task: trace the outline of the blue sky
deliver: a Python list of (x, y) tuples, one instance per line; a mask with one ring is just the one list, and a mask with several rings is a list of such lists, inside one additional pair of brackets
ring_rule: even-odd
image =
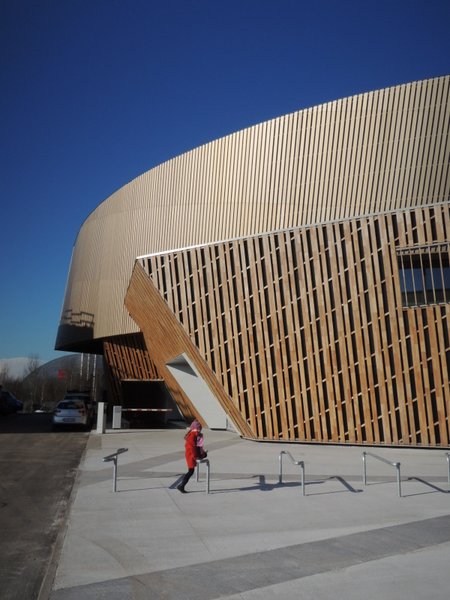
[(53, 350), (73, 244), (79, 228), (88, 214), (114, 191), (148, 169), (197, 146), (259, 122), (314, 105), (363, 92), (450, 73), (450, 0), (379, 0), (375, 2), (276, 0), (1, 0), (0, 5), (0, 152), (1, 244), (0, 273), (0, 358), (36, 355), (46, 361), (65, 354)]

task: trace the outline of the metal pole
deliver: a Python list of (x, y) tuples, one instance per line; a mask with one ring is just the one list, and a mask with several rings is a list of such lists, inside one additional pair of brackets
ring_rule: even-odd
[(365, 486), (366, 484), (366, 454), (363, 450), (362, 456), (363, 464), (363, 482)]
[(448, 485), (450, 488), (450, 453), (446, 453), (446, 457), (448, 469)]
[(113, 460), (113, 492), (116, 492), (117, 484), (117, 455)]
[(113, 462), (113, 492), (116, 492), (117, 486), (117, 475), (118, 455), (120, 454), (128, 451), (128, 449), (126, 448), (119, 448), (116, 452), (116, 453), (109, 455), (103, 458), (104, 463), (105, 462)]
[(397, 476), (398, 494), (400, 498), (401, 496), (401, 487), (400, 468), (400, 463), (395, 463), (396, 468), (397, 472)]
[(284, 451), (281, 451), (279, 455), (279, 484), (282, 484), (282, 462)]
[(282, 484), (283, 472), (282, 461), (283, 463), (283, 455), (286, 454), (291, 460), (293, 464), (299, 466), (301, 470), (301, 478), (302, 494), (305, 495), (305, 474), (304, 461), (295, 461), (290, 453), (286, 451), (281, 451), (279, 455), (279, 484)]
[(376, 455), (372, 453), (362, 452), (363, 468), (363, 481), (366, 486), (366, 455), (370, 455), (376, 459), (379, 460), (396, 468), (396, 475), (397, 479), (398, 493), (399, 497), (401, 497), (401, 479), (400, 468), (401, 462), (392, 462), (382, 457)]
[(209, 494), (210, 492), (210, 465), (209, 460), (206, 461), (207, 477), (207, 482), (206, 493)]

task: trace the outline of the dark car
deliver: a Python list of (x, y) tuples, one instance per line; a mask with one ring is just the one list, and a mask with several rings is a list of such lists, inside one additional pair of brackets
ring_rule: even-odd
[(6, 415), (13, 414), (23, 409), (23, 402), (15, 397), (11, 392), (5, 391), (1, 391), (0, 396), (0, 415)]

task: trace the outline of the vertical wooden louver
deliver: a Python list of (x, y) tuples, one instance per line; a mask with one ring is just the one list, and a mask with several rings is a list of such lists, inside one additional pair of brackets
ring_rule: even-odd
[[(208, 143), (154, 168), (130, 182), (97, 207), (82, 224), (74, 249), (56, 348), (73, 351), (102, 346), (120, 391), (122, 373), (146, 377), (140, 367), (142, 354), (127, 344), (142, 328), (148, 359), (158, 366), (158, 375), (170, 380), (157, 342), (150, 337), (151, 325), (158, 326), (155, 310), (143, 315), (138, 299), (157, 293), (172, 336), (178, 339), (178, 329), (183, 330), (183, 353), (187, 347), (227, 411), (235, 413), (241, 432), (256, 438), (351, 443), (441, 446), (449, 443), (449, 305), (446, 281), (449, 275), (450, 123), (450, 75), (353, 96), (280, 117)], [(193, 408), (172, 380), (172, 393), (186, 415), (193, 414)], [(147, 282), (129, 282), (137, 258), (148, 273)], [(79, 323), (76, 315), (89, 315), (89, 323)], [(126, 295), (133, 319), (123, 304)]]
[(137, 328), (124, 309), (123, 301), (136, 256), (288, 228), (446, 201), (450, 198), (450, 80), (447, 76), (371, 92), (306, 109), (262, 123), (199, 147), (148, 171), (116, 192), (89, 215), (79, 232), (74, 250), (63, 309), (63, 316), (84, 313), (94, 315), (91, 329), (82, 330), (73, 323), (62, 321), (58, 333), (57, 348), (71, 350), (77, 333), (86, 336), (86, 341), (137, 332)]
[(154, 362), (151, 358), (147, 349), (142, 333), (119, 336), (104, 341), (104, 356), (109, 382), (110, 391), (113, 397), (111, 401), (116, 404), (121, 404), (122, 396), (121, 386), (123, 380), (159, 380), (161, 377), (157, 370)]
[(438, 205), (282, 231), (147, 257), (141, 260), (154, 285), (247, 424), (255, 438), (348, 443), (423, 445), (427, 446), (448, 445), (450, 421), (450, 347), (449, 334), (450, 302), (404, 308), (399, 275), (397, 249), (417, 245), (443, 242), (450, 239), (450, 203)]
[(220, 404), (225, 411), (244, 435), (251, 435), (251, 431), (240, 414), (233, 405), (222, 387), (214, 376), (184, 329), (180, 326), (175, 317), (139, 264), (135, 264), (125, 302), (127, 307), (134, 319), (138, 321), (148, 344), (152, 346), (158, 370), (164, 377), (165, 383), (183, 415), (187, 418), (196, 417), (203, 421), (203, 416), (195, 410), (195, 399), (188, 398), (167, 368), (167, 363), (183, 354), (188, 357), (195, 366), (200, 377), (205, 381)]

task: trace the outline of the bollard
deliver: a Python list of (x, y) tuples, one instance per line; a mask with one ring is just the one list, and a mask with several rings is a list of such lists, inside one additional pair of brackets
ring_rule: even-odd
[(106, 421), (105, 416), (105, 404), (104, 402), (100, 402), (98, 403), (97, 412), (97, 420), (96, 433), (100, 433), (101, 434), (105, 433), (105, 425)]
[(122, 421), (122, 406), (118, 405), (120, 406), (113, 406), (113, 411), (112, 428), (115, 429), (121, 429)]

